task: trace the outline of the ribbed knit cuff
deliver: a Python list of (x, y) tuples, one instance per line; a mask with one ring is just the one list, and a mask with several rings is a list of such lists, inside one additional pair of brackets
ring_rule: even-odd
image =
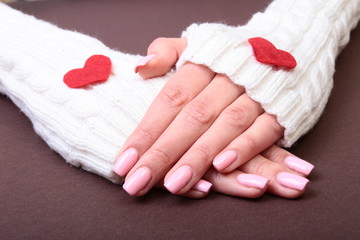
[[(360, 15), (360, 1), (334, 0), (275, 0), (263, 13), (256, 13), (246, 26), (232, 27), (221, 24), (193, 24), (183, 33), (183, 37), (187, 38), (188, 45), (177, 64), (178, 68), (188, 61), (198, 64), (206, 65), (215, 72), (225, 74), (236, 83), (245, 87), (246, 91), (251, 98), (261, 104), (265, 111), (276, 116), (278, 121), (285, 129), (284, 138), (278, 143), (283, 146), (289, 147), (315, 124), (324, 109), (332, 87), (332, 78), (334, 71), (335, 58), (341, 48), (348, 42), (350, 30), (355, 27)], [(272, 66), (258, 62), (253, 55), (253, 50), (247, 39), (254, 37), (262, 37), (273, 43), (277, 48), (290, 52), (295, 58), (298, 64), (295, 69), (290, 70), (282, 69), (277, 69)]]

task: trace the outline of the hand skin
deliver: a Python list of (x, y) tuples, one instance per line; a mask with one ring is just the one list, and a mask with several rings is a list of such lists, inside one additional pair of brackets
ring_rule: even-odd
[[(308, 165), (308, 171), (306, 174), (295, 171), (287, 166), (286, 159), (298, 159), (299, 161), (303, 161), (280, 147), (274, 145), (269, 148), (246, 163), (240, 168), (235, 170), (230, 173), (221, 173), (212, 168), (206, 173), (203, 179), (209, 181), (212, 185), (211, 190), (219, 193), (237, 197), (250, 198), (257, 198), (262, 196), (266, 192), (278, 196), (291, 199), (298, 198), (305, 192), (308, 181), (307, 177), (313, 168), (313, 165)], [(242, 183), (238, 181), (238, 175), (249, 175), (262, 176), (268, 180), (262, 188), (257, 185), (256, 187), (242, 184)], [(289, 180), (298, 181), (299, 188), (288, 187), (289, 185), (278, 179), (278, 174), (288, 173), (292, 176), (295, 176)], [(200, 192), (192, 189), (182, 195), (193, 198), (202, 198), (208, 195), (208, 192)]]
[[(136, 196), (144, 195), (154, 186), (163, 180), (166, 187), (172, 194), (188, 195), (203, 176), (212, 181), (214, 190), (233, 195), (249, 197), (263, 195), (265, 188), (255, 194), (236, 194), (223, 187), (219, 182), (231, 182), (244, 168), (246, 173), (259, 174), (273, 179), (273, 172), (279, 172), (280, 167), (275, 165), (270, 159), (258, 154), (268, 148), (283, 136), (284, 129), (278, 124), (274, 116), (265, 113), (259, 104), (248, 97), (243, 88), (235, 84), (226, 75), (216, 74), (204, 66), (188, 63), (180, 68), (169, 80), (153, 102), (138, 126), (128, 138), (120, 152), (117, 162), (123, 162), (113, 169), (121, 176), (126, 176), (124, 188), (129, 194)], [(149, 46), (148, 56), (134, 69), (145, 79), (163, 75), (171, 69), (186, 46), (186, 39), (174, 39), (158, 38)], [(290, 193), (288, 189), (282, 191), (277, 187), (273, 187), (270, 180), (268, 191), (280, 196), (292, 198), (301, 195), (303, 190)], [(260, 170), (259, 164), (269, 165), (269, 171)], [(126, 153), (129, 148), (133, 153), (130, 158)]]

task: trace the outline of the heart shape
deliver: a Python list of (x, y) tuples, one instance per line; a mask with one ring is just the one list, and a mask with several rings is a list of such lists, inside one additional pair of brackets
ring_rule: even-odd
[(65, 74), (63, 80), (65, 84), (71, 88), (78, 88), (86, 86), (90, 84), (102, 82), (106, 81), (109, 77), (111, 70), (111, 62), (110, 58), (103, 55), (93, 55), (87, 59), (83, 68), (80, 68), (71, 70)]
[(285, 51), (276, 48), (272, 43), (267, 40), (263, 38), (257, 37), (253, 38), (248, 39), (248, 41), (251, 45), (253, 49), (256, 60), (263, 63), (268, 64), (274, 65), (274, 66), (287, 68), (292, 69), (296, 67), (297, 63), (294, 57), (289, 53)]

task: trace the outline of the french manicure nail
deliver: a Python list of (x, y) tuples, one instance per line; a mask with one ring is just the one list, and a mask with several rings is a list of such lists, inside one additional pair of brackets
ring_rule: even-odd
[(135, 164), (138, 161), (139, 155), (138, 151), (134, 148), (130, 148), (128, 149), (120, 155), (115, 164), (113, 168), (113, 171), (117, 173), (117, 174), (121, 176), (125, 176)]
[(144, 57), (141, 59), (140, 60), (135, 67), (135, 73), (139, 72), (138, 71), (138, 68), (144, 66), (155, 57), (155, 54), (150, 54), (152, 55), (148, 55)]
[(312, 164), (299, 158), (293, 156), (289, 156), (285, 158), (284, 162), (289, 169), (296, 171), (305, 175), (309, 175), (313, 169), (315, 167)]
[(174, 194), (181, 190), (191, 179), (193, 174), (192, 168), (190, 166), (186, 165), (180, 167), (166, 180), (165, 181), (164, 186), (172, 193)]
[(142, 167), (137, 170), (133, 174), (124, 184), (123, 186), (124, 190), (130, 194), (130, 195), (134, 195), (141, 191), (141, 190), (145, 188), (150, 181), (152, 177), (151, 170), (147, 167)]
[(309, 181), (308, 179), (297, 175), (292, 173), (285, 172), (281, 172), (276, 175), (276, 181), (285, 187), (290, 188), (301, 191), (305, 189), (306, 186)]
[(213, 166), (219, 171), (220, 171), (231, 165), (237, 158), (238, 155), (236, 151), (232, 150), (228, 150), (216, 157), (213, 162)]
[(201, 179), (200, 179), (195, 186), (191, 189), (194, 190), (206, 193), (208, 193), (210, 189), (212, 186), (213, 185), (209, 182), (205, 180)]
[(261, 189), (264, 189), (269, 181), (269, 179), (268, 178), (257, 175), (251, 174), (239, 174), (236, 178), (239, 183), (245, 186), (250, 187)]

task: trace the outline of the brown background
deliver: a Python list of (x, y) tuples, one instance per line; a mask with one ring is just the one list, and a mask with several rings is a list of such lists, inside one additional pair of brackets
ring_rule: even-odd
[[(358, 57), (360, 53), (360, 28), (352, 32), (351, 41), (338, 58), (334, 89), (324, 114), (315, 128), (292, 148), (292, 152), (316, 165), (315, 171), (310, 177), (311, 182), (305, 195), (297, 200), (287, 200), (269, 195), (256, 200), (241, 199), (213, 193), (204, 200), (193, 200), (171, 195), (159, 190), (154, 190), (144, 198), (129, 197), (121, 188), (97, 176), (70, 166), (54, 152), (34, 133), (30, 122), (6, 96), (0, 96), (0, 213), (0, 239), (277, 239), (360, 239), (360, 233), (360, 179), (359, 120), (360, 86), (359, 82), (360, 72)], [(114, 0), (98, 1), (78, 1), (54, 0), (41, 2), (13, 3), (14, 7), (63, 27), (77, 30), (96, 37), (109, 46), (125, 52), (145, 54), (147, 45), (155, 38), (161, 36), (169, 37), (179, 36), (181, 31), (192, 22), (217, 21), (233, 24), (244, 24), (254, 12), (264, 9), (268, 1), (262, 0), (237, 1), (231, 0), (192, 1), (188, 0), (176, 1), (157, 0), (119, 1)]]

